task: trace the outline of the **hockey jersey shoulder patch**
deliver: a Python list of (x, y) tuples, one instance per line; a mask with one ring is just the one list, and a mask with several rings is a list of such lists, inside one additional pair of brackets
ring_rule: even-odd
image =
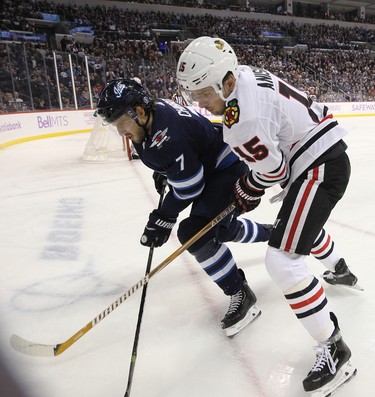
[(234, 98), (228, 102), (224, 112), (224, 124), (229, 128), (230, 128), (235, 124), (239, 122), (240, 110), (239, 106), (238, 105), (238, 100)]

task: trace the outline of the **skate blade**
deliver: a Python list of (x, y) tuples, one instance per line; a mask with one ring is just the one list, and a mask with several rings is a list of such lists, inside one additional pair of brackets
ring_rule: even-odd
[(356, 284), (352, 286), (343, 284), (332, 284), (328, 282), (327, 281), (323, 276), (324, 275), (319, 276), (329, 285), (333, 286), (334, 287), (341, 287), (346, 288), (353, 289), (361, 291), (364, 291), (364, 288), (362, 287), (357, 283)]
[(348, 288), (355, 289), (360, 291), (364, 291), (364, 288), (359, 285), (360, 284), (356, 284), (353, 286), (345, 286)]
[(225, 329), (226, 335), (227, 337), (231, 338), (238, 334), (238, 333), (244, 329), (258, 317), (260, 316), (261, 312), (261, 310), (255, 305), (250, 308), (245, 317), (234, 325)]
[(338, 389), (342, 387), (345, 383), (352, 379), (357, 373), (357, 369), (351, 365), (350, 361), (349, 361), (343, 365), (343, 367), (339, 371), (336, 376), (331, 382), (319, 389), (311, 393), (309, 397), (327, 397), (331, 396), (338, 391)]

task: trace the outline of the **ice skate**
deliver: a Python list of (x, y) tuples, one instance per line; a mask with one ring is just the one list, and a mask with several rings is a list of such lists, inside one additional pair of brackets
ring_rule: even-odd
[(346, 264), (345, 260), (342, 257), (335, 266), (335, 270), (336, 271), (332, 272), (328, 270), (323, 273), (322, 278), (328, 283), (332, 285), (339, 285), (354, 288), (360, 290), (364, 289), (357, 285), (358, 278), (351, 272)]
[(335, 329), (333, 334), (327, 341), (320, 343), (314, 348), (316, 351), (316, 361), (313, 367), (303, 382), (303, 386), (305, 391), (310, 393), (310, 397), (326, 397), (331, 395), (341, 386), (356, 374), (356, 368), (352, 366), (349, 360), (351, 357), (351, 351), (342, 339), (335, 314), (331, 313), (331, 319), (335, 325)]
[(240, 268), (239, 271), (244, 280), (242, 288), (236, 294), (232, 295), (228, 311), (222, 321), (222, 327), (225, 331), (228, 337), (233, 337), (247, 326), (261, 314), (260, 309), (255, 304), (257, 300), (255, 295), (248, 285), (243, 272)]

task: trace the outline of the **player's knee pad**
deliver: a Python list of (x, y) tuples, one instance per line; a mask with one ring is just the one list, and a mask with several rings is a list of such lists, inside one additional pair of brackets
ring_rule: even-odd
[(289, 290), (299, 284), (309, 276), (310, 272), (305, 262), (305, 255), (293, 254), (268, 246), (266, 254), (265, 261), (266, 268), (272, 279), (279, 287), (283, 291)]
[(196, 259), (198, 263), (202, 263), (211, 258), (217, 253), (221, 245), (216, 239), (211, 239), (203, 246), (196, 250), (190, 253), (196, 258)]
[(222, 222), (218, 227), (218, 230), (217, 237), (220, 242), (230, 242), (235, 240), (241, 230), (242, 225), (241, 221), (237, 219), (234, 215), (231, 219), (226, 222)]
[[(207, 218), (199, 217), (190, 217), (185, 219), (180, 222), (179, 227), (177, 233), (178, 238), (181, 244), (184, 244), (204, 227), (206, 226), (209, 221)], [(215, 229), (211, 229), (196, 242), (192, 246), (187, 249), (192, 254), (197, 251), (201, 248), (205, 246), (209, 241), (214, 239), (216, 234)]]

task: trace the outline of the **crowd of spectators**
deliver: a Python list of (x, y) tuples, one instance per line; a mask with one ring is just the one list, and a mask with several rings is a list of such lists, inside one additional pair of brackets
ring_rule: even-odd
[[(257, 2), (250, 0), (243, 5), (239, 5), (237, 1), (217, 0), (204, 0), (200, 1), (194, 0), (136, 0), (137, 3), (155, 4), (180, 6), (196, 8), (211, 9), (239, 11), (245, 12), (260, 13), (288, 15), (285, 5), (281, 1), (274, 4), (266, 1), (262, 2)], [(354, 22), (375, 23), (375, 17), (371, 15), (364, 18), (360, 18), (356, 9), (346, 12), (334, 8), (335, 4), (331, 5), (327, 2), (322, 1), (320, 4), (296, 1), (293, 1), (293, 15), (299, 17)], [(119, 0), (123, 2), (128, 2), (128, 0)]]
[[(356, 27), (345, 28), (337, 26), (301, 24), (297, 26), (292, 22), (269, 22), (237, 17), (219, 17), (208, 14), (201, 16), (161, 12), (143, 12), (123, 10), (116, 7), (64, 5), (45, 1), (5, 0), (0, 10), (0, 30), (9, 29), (16, 24), (20, 30), (30, 29), (36, 34), (31, 18), (37, 19), (43, 13), (52, 13), (73, 24), (77, 17), (91, 25), (95, 34), (92, 42), (82, 42), (67, 34), (59, 43), (49, 40), (45, 42), (0, 42), (0, 111), (59, 108), (59, 91), (63, 108), (95, 106), (97, 96), (106, 82), (114, 78), (127, 77), (139, 77), (154, 97), (171, 98), (178, 89), (175, 77), (175, 68), (180, 54), (186, 44), (184, 40), (163, 43), (153, 29), (165, 27), (183, 32), (187, 30), (196, 37), (203, 35), (219, 36), (231, 43), (239, 56), (240, 63), (264, 67), (312, 95), (319, 101), (375, 101), (375, 69), (374, 52), (370, 50), (375, 46), (375, 30)], [(75, 99), (73, 95), (72, 73), (74, 77)], [(55, 68), (57, 64), (58, 84)]]

